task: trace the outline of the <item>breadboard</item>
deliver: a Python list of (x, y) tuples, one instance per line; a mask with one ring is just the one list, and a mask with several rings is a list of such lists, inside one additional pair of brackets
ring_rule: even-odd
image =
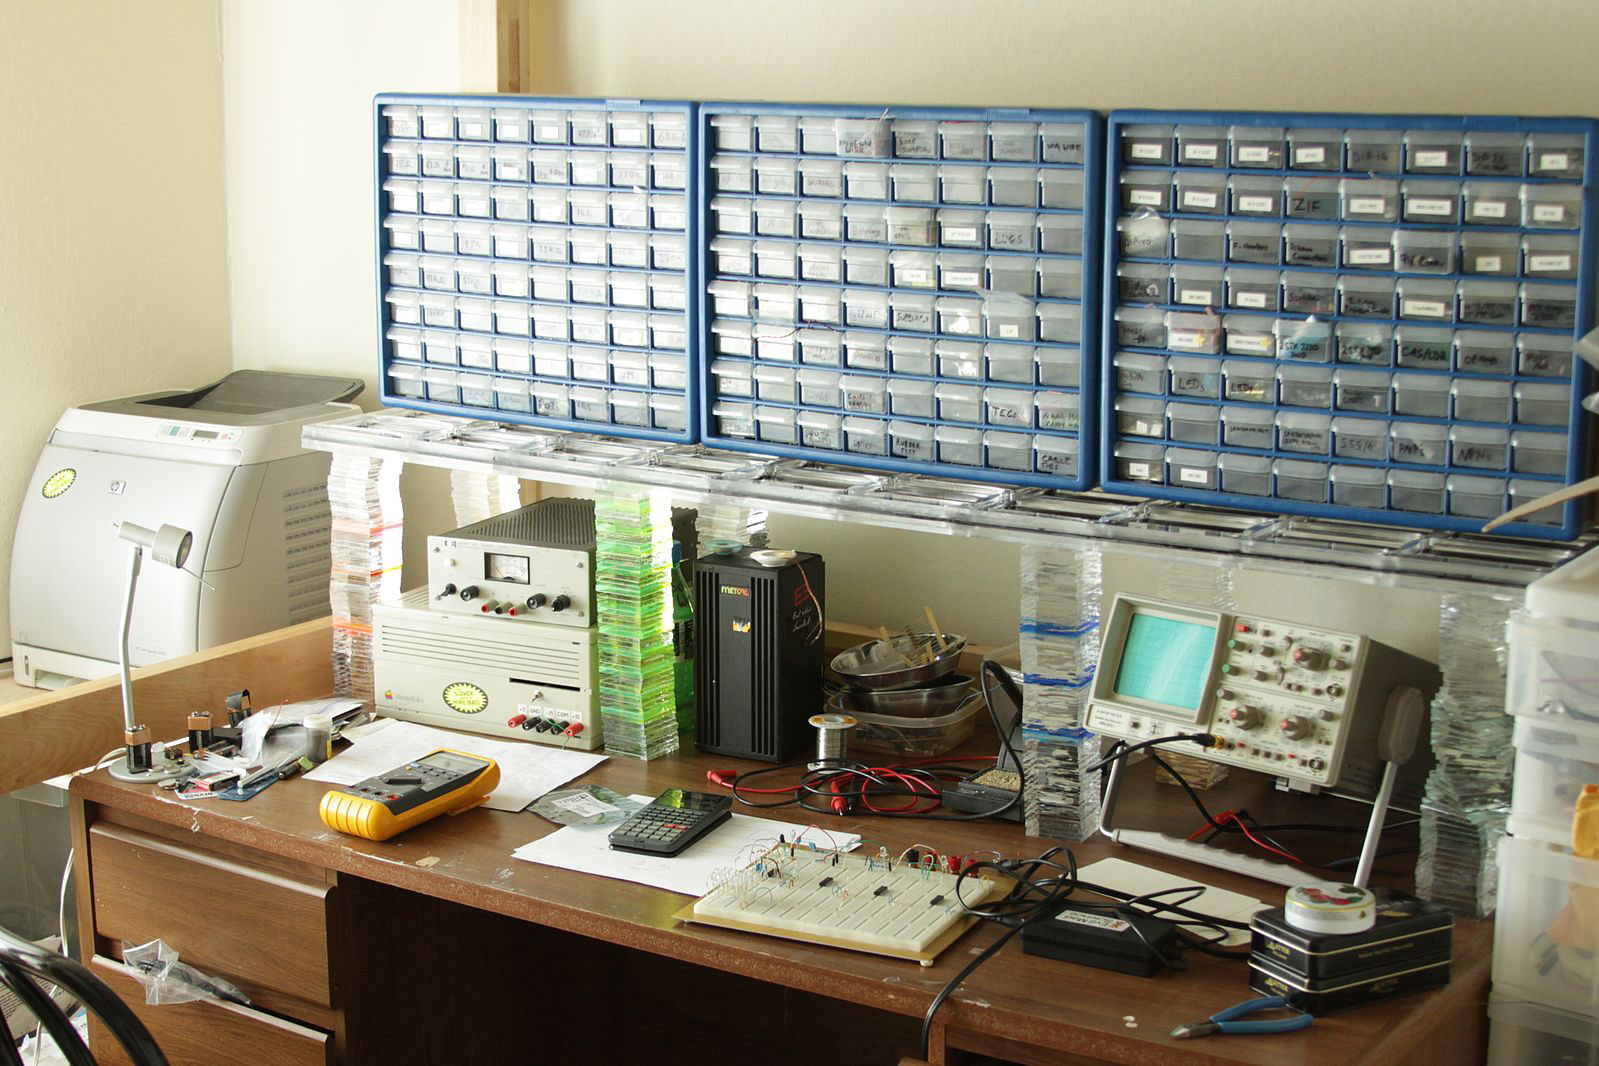
[[(769, 850), (753, 863), (727, 877), (677, 915), (681, 920), (916, 961), (926, 966), (977, 920), (962, 908), (955, 895), (956, 876), (923, 865), (892, 862), (885, 856), (863, 856), (781, 845)], [(979, 877), (965, 877), (960, 898), (972, 906), (995, 895), (995, 882)]]

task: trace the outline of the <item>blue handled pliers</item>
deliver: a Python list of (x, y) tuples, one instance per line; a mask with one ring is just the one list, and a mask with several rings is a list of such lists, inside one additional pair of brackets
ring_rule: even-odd
[(1193, 1038), (1215, 1033), (1248, 1035), (1290, 1032), (1307, 1027), (1313, 1022), (1313, 1016), (1299, 1011), (1289, 1017), (1254, 1021), (1240, 1021), (1246, 1016), (1261, 1011), (1290, 1007), (1285, 996), (1271, 996), (1246, 1000), (1213, 1015), (1207, 1020), (1180, 1025), (1169, 1034), (1175, 1038)]

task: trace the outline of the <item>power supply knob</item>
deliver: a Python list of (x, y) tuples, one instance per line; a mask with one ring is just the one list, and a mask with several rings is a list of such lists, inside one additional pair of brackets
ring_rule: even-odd
[(462, 600), (469, 602), (477, 598), (480, 589), (474, 585), (470, 585), (461, 589), (459, 595)]
[(1280, 723), (1280, 727), (1285, 737), (1291, 740), (1298, 740), (1303, 739), (1311, 735), (1313, 728), (1312, 723), (1305, 717), (1296, 715), (1283, 718)]
[(535, 610), (544, 606), (548, 603), (548, 599), (544, 593), (535, 593), (526, 599), (526, 607), (530, 610)]
[(558, 594), (550, 603), (551, 610), (555, 612), (560, 612), (568, 609), (571, 605), (570, 597), (564, 594)]
[(452, 583), (446, 583), (435, 597), (435, 599), (443, 599), (456, 594), (458, 590), (456, 585)]
[(1251, 730), (1257, 728), (1260, 723), (1260, 714), (1257, 708), (1250, 706), (1236, 706), (1227, 712), (1228, 719), (1235, 725), (1244, 730)]

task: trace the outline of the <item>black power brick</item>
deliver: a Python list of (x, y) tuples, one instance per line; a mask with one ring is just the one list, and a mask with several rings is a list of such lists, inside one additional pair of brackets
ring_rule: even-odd
[(1181, 964), (1180, 953), (1181, 944), (1174, 924), (1159, 918), (1131, 913), (1129, 909), (1067, 902), (1053, 917), (1040, 918), (1024, 926), (1021, 936), (1024, 953), (1145, 977), (1152, 976), (1162, 968)]

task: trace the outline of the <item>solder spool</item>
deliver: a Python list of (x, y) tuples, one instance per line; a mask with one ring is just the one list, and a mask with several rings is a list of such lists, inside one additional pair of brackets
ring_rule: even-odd
[(807, 765), (810, 770), (836, 768), (842, 765), (847, 757), (847, 732), (858, 724), (856, 719), (848, 715), (834, 714), (819, 714), (811, 717), (808, 723), (817, 729), (817, 747), (815, 759)]

